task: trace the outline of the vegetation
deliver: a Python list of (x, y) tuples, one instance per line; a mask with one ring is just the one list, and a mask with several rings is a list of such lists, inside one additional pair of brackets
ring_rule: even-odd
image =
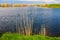
[(30, 7), (29, 6), (33, 7), (34, 6), (41, 7), (46, 8), (44, 7), (51, 8), (60, 8), (60, 4), (29, 4), (31, 5), (25, 4), (9, 4), (3, 3), (5, 4), (0, 4), (0, 7), (28, 7), (26, 6)]
[(38, 35), (27, 36), (16, 33), (6, 33), (2, 35), (0, 39), (1, 40), (60, 40), (60, 37), (51, 37)]
[(48, 4), (48, 8), (60, 8), (60, 4)]

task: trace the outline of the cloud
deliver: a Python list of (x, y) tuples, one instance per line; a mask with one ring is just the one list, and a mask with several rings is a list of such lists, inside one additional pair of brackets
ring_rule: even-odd
[(19, 1), (35, 1), (40, 2), (51, 3), (60, 3), (60, 0), (16, 0)]
[(60, 3), (60, 0), (1, 0), (0, 2), (3, 1), (1, 2), (5, 1), (10, 2), (8, 1), (13, 2), (20, 1), (18, 2), (24, 1), (28, 1), (32, 2), (30, 1), (35, 2), (46, 3)]

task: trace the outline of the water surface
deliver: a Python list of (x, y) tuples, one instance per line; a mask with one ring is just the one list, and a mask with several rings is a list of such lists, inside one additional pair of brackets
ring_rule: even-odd
[(34, 33), (38, 33), (41, 29), (41, 26), (44, 25), (45, 25), (47, 30), (45, 31), (47, 31), (47, 35), (56, 36), (60, 36), (60, 9), (56, 8), (45, 8), (31, 7), (23, 7), (19, 8), (0, 8), (0, 32), (7, 32), (7, 31), (11, 32), (15, 32), (16, 30), (16, 26), (18, 26), (18, 25), (22, 28), (23, 27), (27, 27), (29, 25), (30, 27), (30, 24), (32, 28)]

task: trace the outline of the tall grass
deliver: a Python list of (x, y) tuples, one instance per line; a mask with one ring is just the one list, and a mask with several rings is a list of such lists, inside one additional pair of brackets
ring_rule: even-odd
[(7, 33), (3, 34), (3, 35), (0, 39), (1, 40), (60, 40), (60, 37), (51, 37), (38, 35), (27, 36), (16, 33)]

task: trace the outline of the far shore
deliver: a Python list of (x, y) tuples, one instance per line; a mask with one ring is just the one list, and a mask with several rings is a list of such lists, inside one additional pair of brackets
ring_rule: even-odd
[(7, 7), (35, 7), (46, 8), (60, 8), (60, 4), (8, 4), (4, 3), (6, 4), (0, 4), (0, 7), (6, 8)]

